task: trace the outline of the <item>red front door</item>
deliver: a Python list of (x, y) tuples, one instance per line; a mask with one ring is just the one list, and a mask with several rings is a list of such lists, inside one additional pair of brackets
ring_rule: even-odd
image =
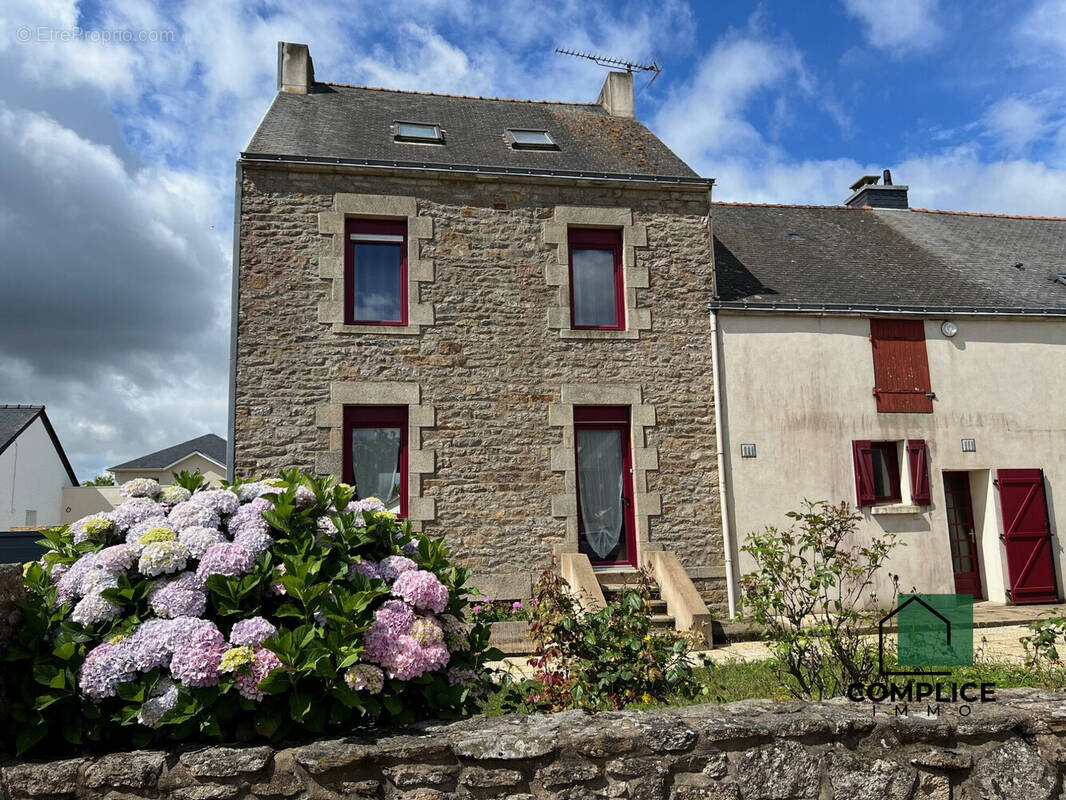
[(999, 469), (997, 474), (1010, 588), (1010, 599), (1017, 604), (1053, 603), (1057, 601), (1057, 595), (1042, 469)]
[(582, 407), (574, 407), (579, 549), (596, 565), (636, 565), (636, 552), (630, 438), (629, 408), (624, 406)]
[(968, 472), (943, 472), (949, 536), (955, 588), (956, 594), (968, 594), (977, 599), (982, 597), (981, 583), (969, 478)]

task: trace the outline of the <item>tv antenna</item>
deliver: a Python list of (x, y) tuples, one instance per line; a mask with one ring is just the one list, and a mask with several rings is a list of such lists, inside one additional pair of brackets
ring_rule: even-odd
[(600, 66), (612, 68), (623, 68), (630, 73), (636, 71), (651, 72), (655, 74), (646, 86), (650, 86), (662, 72), (662, 68), (655, 60), (647, 64), (578, 51), (556, 47), (555, 52), (559, 54), (572, 56), (589, 60)]

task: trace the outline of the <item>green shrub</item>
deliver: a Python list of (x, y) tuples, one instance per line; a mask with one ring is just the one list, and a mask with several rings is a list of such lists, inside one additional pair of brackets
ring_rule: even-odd
[(487, 686), (481, 665), (501, 654), (486, 651), (488, 626), (467, 623), (467, 572), (451, 564), (442, 540), (414, 533), (375, 500), (353, 501), (353, 488), (287, 470), (279, 481), (240, 483), (223, 490), (206, 490), (200, 480), (166, 487), (142, 478), (121, 487), (128, 500), (113, 511), (45, 532), (46, 556), (25, 568), (25, 622), (7, 655), (6, 684), (12, 707), (11, 734), (20, 753), (32, 747), (83, 746), (104, 741), (110, 750), (168, 739), (204, 738), (234, 741), (381, 724), (402, 725), (427, 717), (449, 718), (473, 711)]
[(871, 538), (868, 545), (854, 543), (855, 524), (862, 517), (853, 513), (846, 502), (834, 507), (823, 501), (805, 501), (804, 511), (787, 513), (795, 524), (782, 531), (772, 526), (751, 535), (740, 549), (753, 557), (756, 567), (742, 578), (743, 598), (739, 611), (762, 629), (762, 637), (781, 666), (782, 685), (794, 696), (818, 699), (841, 695), (849, 683), (866, 681), (876, 669), (876, 650), (863, 636), (876, 621), (876, 614), (863, 608), (877, 604), (870, 590), (876, 574), (900, 540), (893, 532)]
[(535, 647), (529, 664), (535, 668), (532, 690), (514, 692), (525, 695), (511, 706), (517, 710), (524, 706), (542, 710), (584, 709), (620, 709), (636, 703), (664, 703), (673, 698), (694, 698), (706, 692), (698, 677), (698, 668), (710, 666), (708, 660), (695, 652), (700, 640), (690, 634), (652, 629), (649, 580), (645, 573), (641, 582), (623, 591), (620, 598), (599, 611), (583, 612), (552, 564), (542, 575), (534, 591), (530, 628)]
[(1057, 645), (1066, 641), (1066, 620), (1060, 610), (1049, 610), (1042, 613), (1038, 619), (1031, 621), (1028, 627), (1030, 634), (1018, 638), (1024, 649), (1026, 665), (1037, 666), (1045, 663), (1062, 664)]

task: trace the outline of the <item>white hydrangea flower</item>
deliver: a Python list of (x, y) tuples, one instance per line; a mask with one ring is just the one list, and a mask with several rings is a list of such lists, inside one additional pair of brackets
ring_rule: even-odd
[(148, 478), (136, 478), (122, 484), (119, 489), (121, 496), (128, 498), (141, 497), (154, 498), (161, 492), (162, 488), (156, 480)]
[(141, 574), (150, 577), (177, 572), (185, 568), (188, 556), (188, 551), (185, 546), (178, 541), (157, 541), (149, 544), (143, 549), (138, 564), (138, 569)]
[(169, 485), (162, 488), (158, 500), (162, 503), (172, 506), (185, 501), (191, 497), (191, 492), (183, 487), (178, 485)]

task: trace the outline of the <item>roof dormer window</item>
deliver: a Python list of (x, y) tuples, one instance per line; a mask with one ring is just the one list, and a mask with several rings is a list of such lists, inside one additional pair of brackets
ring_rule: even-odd
[(508, 129), (506, 133), (508, 142), (513, 149), (558, 150), (558, 146), (547, 131), (524, 129)]
[(440, 144), (444, 143), (443, 132), (440, 125), (431, 123), (403, 122), (398, 121), (393, 124), (394, 141), (401, 142), (406, 142)]

